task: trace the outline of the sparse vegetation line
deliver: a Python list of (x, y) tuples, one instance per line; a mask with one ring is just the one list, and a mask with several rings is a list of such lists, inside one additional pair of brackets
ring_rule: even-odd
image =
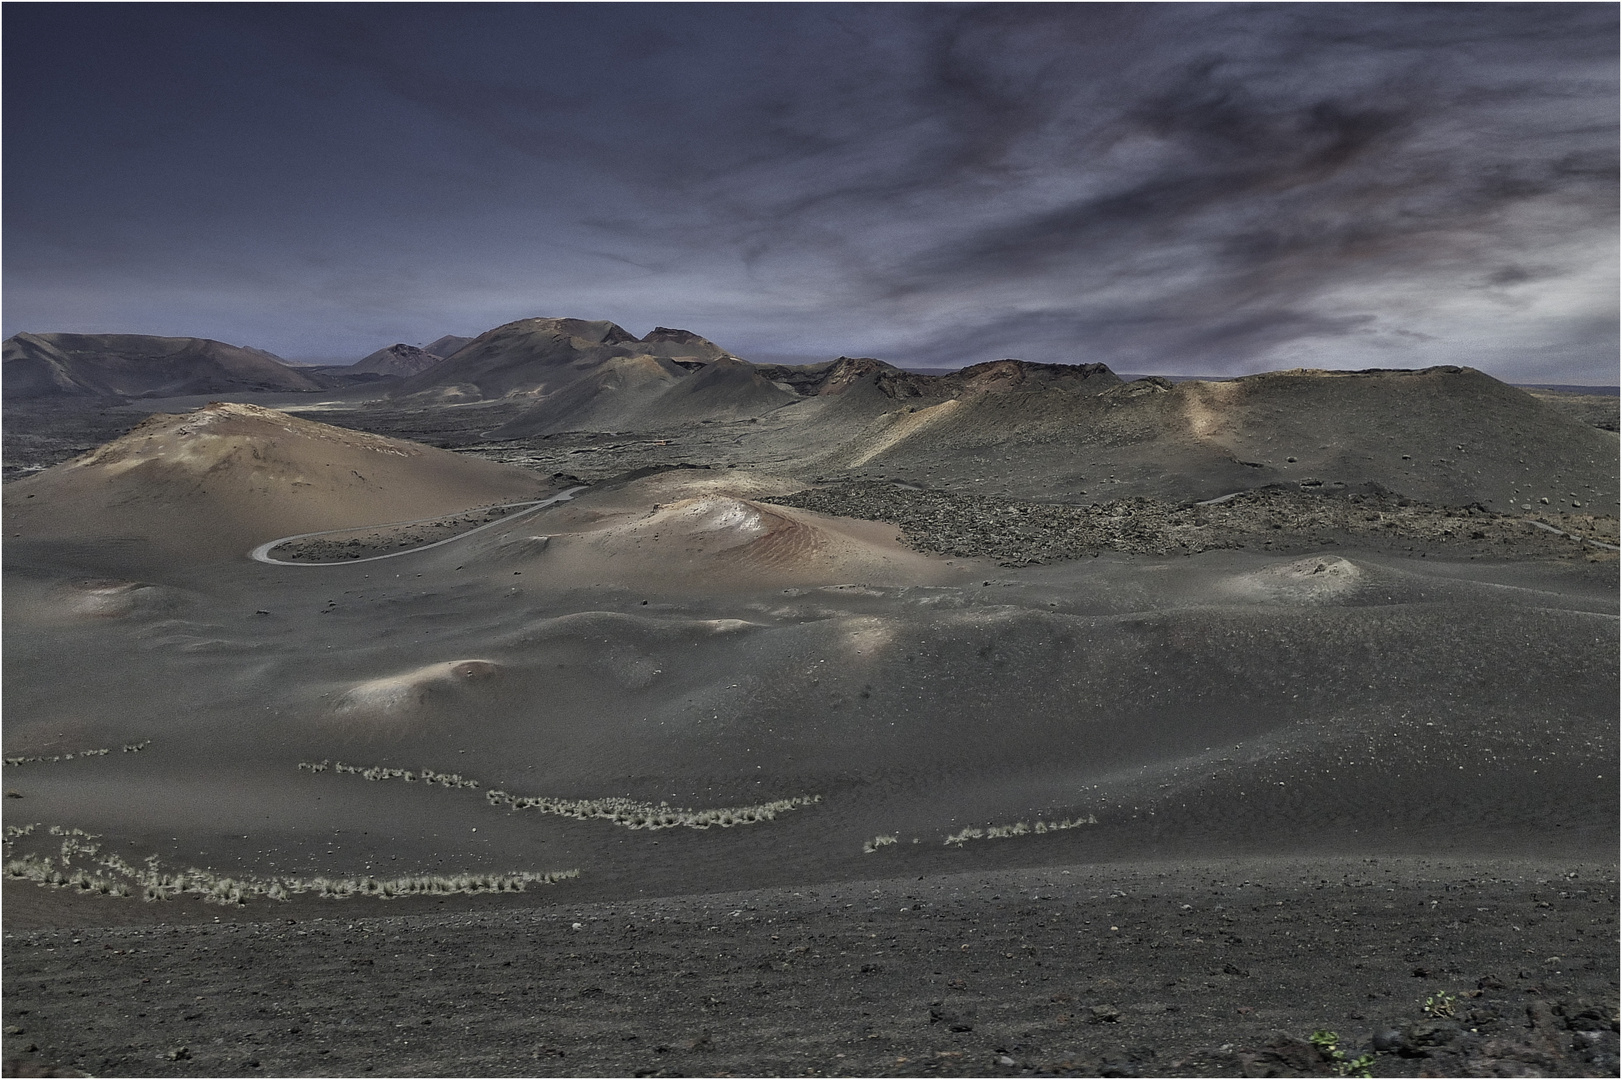
[[(113, 752), (111, 748), (97, 748), (59, 755), (41, 756), (12, 756), (3, 758), (5, 766), (15, 766), (28, 764), (64, 762), (84, 758), (106, 756)], [(138, 743), (122, 745), (122, 752), (126, 753), (139, 752), (145, 749), (151, 740), (144, 740)]]
[[(52, 826), (48, 834), (64, 837), (58, 854), (29, 853), (6, 859), (4, 876), (49, 887), (73, 889), (80, 892), (158, 901), (191, 895), (222, 905), (240, 904), (259, 899), (285, 901), (304, 893), (331, 900), (362, 896), (389, 899), (418, 895), (466, 895), (524, 892), (529, 884), (550, 884), (579, 877), (579, 870), (551, 871), (472, 872), (453, 875), (417, 875), (389, 878), (363, 877), (233, 876), (195, 868), (183, 870), (164, 869), (156, 855), (147, 856), (137, 867), (116, 853), (102, 854), (101, 836), (75, 828)], [(17, 840), (33, 833), (38, 823), (22, 828), (6, 827), (7, 853)], [(76, 859), (91, 865), (75, 867)]]
[(407, 782), (421, 782), (451, 788), (479, 788), (479, 782), (454, 773), (441, 773), (424, 767), (416, 771), (382, 766), (358, 766), (345, 763), (325, 760), (319, 762), (298, 762), (297, 769), (314, 773), (330, 771), (341, 774), (357, 775), (367, 780), (376, 781), (398, 779)]
[[(707, 809), (675, 808), (666, 803), (652, 804), (621, 797), (575, 800), (541, 796), (525, 797), (494, 789), (485, 792), (488, 803), (516, 810), (530, 810), (582, 820), (605, 820), (629, 829), (648, 830), (681, 827), (700, 829), (731, 827), (772, 821), (780, 814), (820, 802), (820, 795), (799, 796), (753, 805)], [(384, 766), (361, 766), (326, 760), (319, 762), (298, 762), (298, 769), (315, 773), (330, 772), (359, 776), (370, 781), (397, 780), (433, 784), (453, 788), (480, 788), (477, 780), (424, 768), (416, 771)]]
[(972, 827), (965, 828), (961, 832), (946, 836), (944, 843), (948, 846), (961, 846), (970, 840), (1007, 838), (1026, 835), (1038, 835), (1098, 824), (1096, 816), (1089, 813), (1087, 816), (1050, 822), (1038, 819), (1032, 824), (1022, 821), (1007, 825), (989, 826), (983, 829)]
[(504, 805), (516, 810), (531, 810), (583, 820), (600, 819), (634, 830), (654, 830), (679, 827), (702, 829), (713, 827), (725, 828), (774, 820), (777, 815), (820, 802), (820, 795), (800, 796), (749, 806), (697, 810), (676, 808), (662, 802), (656, 805), (616, 797), (588, 800), (569, 800), (544, 797), (521, 797), (497, 790), (486, 791), (486, 798), (493, 805)]

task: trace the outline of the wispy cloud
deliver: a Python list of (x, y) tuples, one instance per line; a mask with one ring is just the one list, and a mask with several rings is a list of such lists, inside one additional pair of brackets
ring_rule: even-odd
[[(1087, 5), (358, 6), (7, 10), (7, 329), (69, 328), (147, 305), (168, 332), (252, 328), (270, 349), (331, 355), (537, 313), (608, 317), (640, 327), (686, 323), (743, 354), (859, 351), (949, 364), (1014, 354), (1042, 360), (1104, 360), (1124, 369), (1241, 371), (1302, 361), (1347, 366), (1452, 362), (1615, 374), (1618, 12), (1609, 5)], [(38, 47), (71, 33), (75, 50)]]

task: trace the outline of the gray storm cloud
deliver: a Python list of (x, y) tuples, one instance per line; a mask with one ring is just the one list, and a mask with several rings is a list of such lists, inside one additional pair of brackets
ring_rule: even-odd
[[(1608, 5), (1365, 5), (408, 6), (7, 11), (6, 329), (118, 329), (209, 334), (295, 355), (360, 355), (392, 339), (418, 340), (538, 313), (612, 318), (635, 328), (687, 324), (746, 356), (867, 354), (943, 366), (1009, 355), (1044, 361), (1105, 361), (1120, 370), (1234, 372), (1300, 364), (1355, 367), (1466, 363), (1523, 380), (1616, 381), (1617, 11)], [(71, 32), (80, 49), (66, 57), (39, 44)]]

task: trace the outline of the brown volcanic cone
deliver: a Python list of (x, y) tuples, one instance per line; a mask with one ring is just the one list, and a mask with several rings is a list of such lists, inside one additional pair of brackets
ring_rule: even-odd
[(536, 526), (524, 522), (470, 540), (454, 559), (501, 572), (532, 567), (556, 582), (609, 582), (655, 595), (722, 595), (753, 589), (859, 582), (902, 586), (932, 584), (962, 575), (947, 568), (946, 560), (907, 549), (892, 526), (767, 504), (757, 499), (794, 490), (796, 482), (765, 475), (676, 470), (586, 494), (546, 516), (547, 541), (528, 535)]
[(251, 405), (214, 403), (187, 415), (156, 414), (128, 434), (89, 453), (4, 488), (7, 539), (84, 541), (99, 538), (137, 539), (165, 551), (205, 557), (240, 557), (256, 544), (285, 535), (434, 516), (478, 506), (537, 498), (546, 486), (529, 471), (465, 457), (413, 443), (337, 428)]

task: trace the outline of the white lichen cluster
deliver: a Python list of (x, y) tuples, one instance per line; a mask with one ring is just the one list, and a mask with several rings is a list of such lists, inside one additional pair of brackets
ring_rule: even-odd
[(531, 810), (583, 820), (602, 819), (627, 828), (653, 830), (680, 827), (706, 829), (713, 826), (724, 828), (770, 821), (779, 814), (820, 802), (820, 795), (801, 796), (750, 806), (696, 810), (675, 808), (664, 802), (654, 805), (616, 797), (588, 800), (569, 800), (546, 797), (520, 797), (498, 790), (486, 791), (486, 798), (493, 805), (504, 805), (517, 810)]
[[(37, 763), (56, 763), (83, 758), (105, 756), (112, 752), (111, 748), (96, 748), (58, 755), (42, 756), (11, 756), (3, 759), (5, 765), (12, 766)], [(150, 742), (149, 739), (136, 744), (124, 744), (121, 751), (127, 753), (142, 751)]]
[(330, 771), (335, 773), (357, 775), (371, 781), (398, 779), (408, 782), (420, 782), (452, 788), (479, 788), (479, 782), (454, 773), (442, 773), (426, 768), (410, 770), (381, 766), (358, 766), (345, 763), (324, 760), (320, 762), (299, 762), (297, 768), (315, 773)]
[[(4, 875), (48, 886), (113, 896), (140, 896), (149, 902), (191, 895), (219, 904), (242, 904), (254, 899), (287, 900), (302, 893), (333, 900), (362, 896), (390, 899), (418, 895), (472, 895), (502, 892), (522, 892), (532, 883), (549, 884), (578, 877), (579, 870), (546, 872), (468, 873), (453, 875), (423, 875), (392, 878), (357, 877), (233, 876), (192, 868), (182, 871), (165, 870), (153, 854), (138, 868), (115, 853), (95, 860), (91, 868), (76, 868), (71, 864), (76, 855), (91, 859), (100, 853), (99, 837), (80, 831), (51, 827), (51, 834), (66, 836), (59, 857), (29, 853), (6, 861)], [(7, 832), (8, 843), (32, 831), (34, 826)]]
[(1096, 817), (1090, 814), (1085, 817), (1049, 822), (1038, 819), (1033, 825), (1022, 821), (1010, 825), (990, 826), (984, 829), (970, 827), (946, 837), (945, 844), (960, 846), (969, 840), (1006, 838), (1031, 834), (1037, 835), (1098, 824)]
[(898, 835), (879, 835), (863, 843), (863, 853), (872, 853), (882, 847), (898, 844)]

